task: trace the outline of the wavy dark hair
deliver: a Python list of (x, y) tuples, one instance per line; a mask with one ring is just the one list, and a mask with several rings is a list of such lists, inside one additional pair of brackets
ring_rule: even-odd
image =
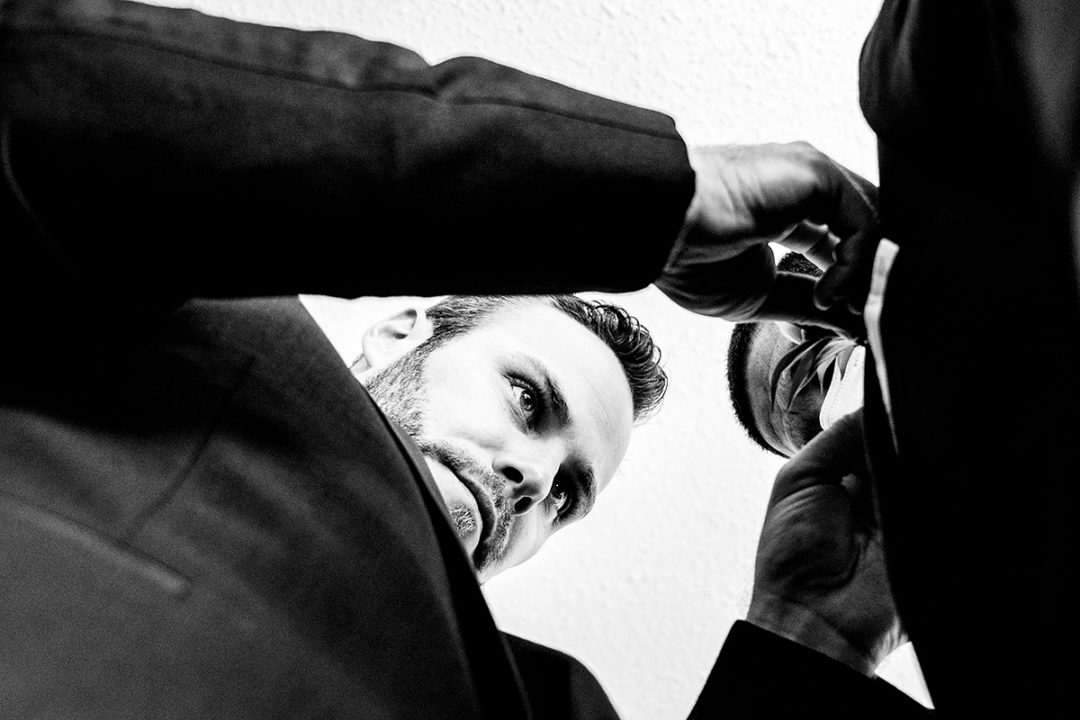
[(473, 329), (495, 312), (514, 306), (523, 307), (531, 303), (546, 304), (566, 314), (596, 335), (613, 351), (620, 363), (631, 390), (635, 423), (643, 421), (659, 409), (668, 386), (668, 376), (661, 366), (661, 352), (647, 328), (621, 306), (597, 300), (586, 300), (575, 295), (451, 295), (427, 309), (427, 315), (433, 326), (433, 334), (418, 350), (425, 355), (448, 341)]

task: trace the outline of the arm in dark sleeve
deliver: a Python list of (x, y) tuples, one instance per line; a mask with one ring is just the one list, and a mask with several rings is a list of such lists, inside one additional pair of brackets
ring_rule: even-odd
[(596, 677), (577, 659), (567, 654), (504, 632), (504, 637), (514, 659), (531, 712), (533, 720), (618, 720), (618, 715)]
[(1027, 3), (1014, 1), (996, 4), (1006, 6), (998, 14), (1011, 24), (1001, 29), (1009, 51), (1015, 55), (1018, 75), (1030, 101), (1025, 107), (1030, 116), (1042, 162), (1058, 175), (1053, 179), (1063, 184), (1074, 180), (1080, 169), (1080, 16), (1069, 3)]
[(733, 626), (691, 715), (691, 720), (707, 720), (794, 717), (828, 717), (834, 720), (875, 718), (879, 720), (929, 718), (933, 716), (931, 712), (882, 679), (871, 679), (824, 655), (741, 620)]
[(236, 22), (191, 11), (112, 0), (11, 0), (0, 5), (0, 111), (4, 125), (4, 181), (5, 225), (19, 228), (19, 242), (41, 244), (84, 289), (116, 287), (138, 291), (210, 296), (321, 293), (338, 296), (638, 289), (658, 276), (682, 223), (695, 184), (684, 144), (667, 116), (591, 95), (478, 58), (459, 58), (431, 66), (412, 51), (339, 33), (302, 31)]

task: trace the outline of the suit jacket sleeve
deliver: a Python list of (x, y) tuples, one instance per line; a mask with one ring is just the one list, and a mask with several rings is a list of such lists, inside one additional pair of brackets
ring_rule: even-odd
[(931, 712), (885, 681), (867, 678), (844, 665), (810, 649), (739, 620), (731, 630), (689, 720), (707, 720), (794, 717), (828, 717), (833, 720), (874, 718), (900, 720), (933, 717)]
[(64, 282), (158, 294), (220, 296), (320, 293), (338, 296), (638, 289), (655, 279), (665, 262), (694, 190), (684, 142), (667, 116), (588, 94), (478, 58), (458, 58), (432, 66), (409, 50), (340, 33), (303, 31), (235, 22), (190, 11), (112, 0), (11, 0), (0, 5), (0, 111), (4, 124), (4, 222), (21, 233), (20, 243), (42, 246), (26, 265), (49, 267), (39, 280), (55, 287), (58, 267)]
[[(931, 719), (933, 713), (888, 683), (879, 679), (869, 679), (821, 654), (740, 620), (734, 625), (691, 714), (690, 720), (769, 720), (782, 717), (828, 717), (834, 720), (876, 718), (887, 720)], [(615, 720), (619, 717), (598, 680), (579, 661), (563, 653), (512, 635), (504, 635), (515, 661), (534, 720)]]
[(504, 637), (513, 657), (533, 720), (619, 720), (619, 716), (597, 678), (577, 659), (565, 653), (516, 636), (504, 633)]

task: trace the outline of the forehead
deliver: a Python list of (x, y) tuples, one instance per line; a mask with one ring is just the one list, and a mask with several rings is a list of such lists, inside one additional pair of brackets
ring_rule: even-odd
[(762, 384), (768, 389), (770, 372), (796, 344), (783, 335), (776, 323), (767, 321), (755, 324), (753, 334), (749, 344), (747, 355), (747, 372), (754, 385)]
[(630, 387), (617, 356), (601, 339), (580, 323), (554, 307), (540, 301), (525, 301), (496, 310), (462, 338), (473, 350), (494, 361), (525, 360), (537, 363), (548, 373), (566, 400), (573, 440), (578, 449), (589, 454), (594, 464), (599, 487), (606, 485), (626, 451), (633, 422), (633, 405)]
[(774, 407), (771, 383), (773, 372), (785, 355), (794, 348), (795, 344), (784, 336), (774, 322), (763, 322), (756, 325), (747, 351), (746, 362), (748, 393), (754, 422), (758, 431), (767, 442), (775, 447), (783, 447), (774, 425)]

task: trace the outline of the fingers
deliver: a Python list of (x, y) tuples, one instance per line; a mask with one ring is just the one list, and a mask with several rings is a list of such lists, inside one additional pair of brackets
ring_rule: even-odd
[(815, 292), (815, 302), (821, 309), (827, 309), (843, 301), (851, 312), (861, 314), (869, 291), (870, 277), (874, 254), (881, 236), (877, 207), (878, 193), (876, 187), (864, 178), (833, 161), (835, 171), (830, 176), (836, 184), (831, 190), (838, 198), (834, 217), (826, 220), (831, 231), (841, 239), (834, 249), (835, 262), (830, 265), (818, 282)]
[(860, 315), (869, 289), (870, 272), (880, 233), (880, 224), (878, 214), (878, 190), (874, 184), (808, 145), (796, 144), (802, 152), (808, 153), (805, 161), (809, 163), (818, 178), (817, 190), (808, 200), (802, 225), (794, 234), (798, 238), (813, 230), (805, 226), (807, 221), (826, 228), (836, 238), (826, 263), (819, 262), (817, 258), (810, 258), (826, 272), (818, 281), (815, 293), (815, 303), (821, 309), (828, 309), (840, 302), (846, 302), (850, 311)]
[[(828, 268), (820, 288), (815, 288), (807, 301), (819, 311), (831, 308), (839, 299), (846, 299), (854, 314), (860, 314), (869, 286), (869, 273), (878, 238), (877, 191), (873, 184), (839, 164), (807, 143), (797, 143), (695, 148), (689, 152), (696, 176), (696, 188), (676, 250), (655, 284), (680, 305), (703, 314), (723, 317), (735, 322), (758, 318), (775, 278), (768, 243), (776, 242), (798, 251), (820, 267)], [(846, 330), (862, 324), (841, 318), (830, 323)], [(767, 268), (762, 260), (768, 248), (770, 256)]]
[(788, 249), (801, 254), (821, 270), (827, 270), (835, 261), (834, 250), (839, 243), (839, 239), (829, 231), (828, 227), (803, 221), (798, 224), (789, 235), (777, 243)]
[(752, 315), (737, 316), (730, 312), (724, 317), (737, 322), (752, 321), (779, 320), (802, 325), (825, 328), (848, 337), (859, 338), (865, 333), (865, 325), (860, 317), (840, 309), (819, 310), (814, 301), (815, 279), (805, 275), (785, 271), (777, 273), (763, 301), (755, 307)]
[(879, 221), (877, 209), (878, 205), (878, 190), (874, 184), (854, 172), (830, 159), (836, 173), (831, 176), (836, 185), (832, 192), (838, 197), (837, 213), (827, 221), (833, 233), (843, 238), (877, 227)]
[(814, 296), (815, 305), (824, 310), (829, 309), (842, 302), (850, 313), (862, 314), (869, 292), (874, 257), (881, 235), (875, 227), (872, 232), (857, 233), (840, 244), (835, 251), (836, 260), (817, 281)]
[(879, 528), (873, 489), (871, 483), (870, 478), (863, 474), (852, 474), (845, 475), (841, 482), (850, 500), (853, 516), (860, 522), (867, 535), (876, 535)]
[[(700, 314), (721, 317), (732, 322), (755, 320), (766, 301), (776, 276), (774, 253), (765, 245), (751, 246), (740, 254), (722, 262), (686, 261), (677, 266), (669, 266), (663, 276), (654, 281), (657, 287), (679, 305)], [(808, 311), (815, 311), (811, 290), (805, 303)]]
[(777, 328), (781, 334), (791, 342), (795, 344), (801, 344), (806, 338), (806, 333), (804, 329), (793, 323), (785, 321), (775, 321)]
[(869, 477), (864, 448), (862, 425), (862, 409), (842, 418), (813, 439), (783, 466), (778, 473), (773, 490), (771, 504), (811, 486), (825, 484), (841, 484), (846, 476), (853, 475), (863, 478)]

